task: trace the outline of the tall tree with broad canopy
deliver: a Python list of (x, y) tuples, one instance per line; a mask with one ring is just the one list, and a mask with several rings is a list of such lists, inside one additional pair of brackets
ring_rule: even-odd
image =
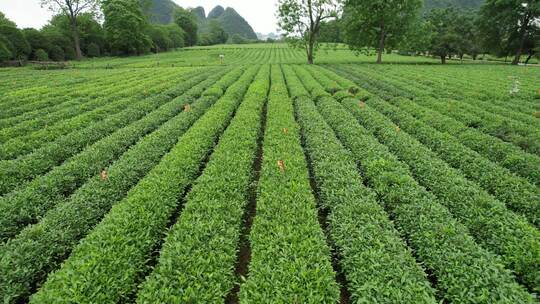
[(483, 30), (486, 47), (491, 51), (498, 53), (513, 52), (514, 56), (512, 64), (517, 65), (520, 61), (521, 56), (525, 53), (534, 50), (535, 46), (538, 42), (533, 38), (540, 27), (540, 1), (536, 0), (487, 0), (480, 10), (481, 18), (481, 25)]
[(113, 55), (141, 55), (149, 52), (152, 46), (152, 41), (145, 31), (148, 25), (147, 20), (142, 11), (140, 4), (137, 0), (103, 0), (102, 8), (105, 19), (104, 26), (106, 40)]
[(80, 40), (78, 28), (77, 18), (81, 13), (85, 12), (94, 13), (98, 12), (100, 0), (41, 0), (41, 7), (47, 7), (55, 13), (61, 13), (67, 16), (70, 21), (76, 55), (77, 60), (82, 58), (82, 53), (80, 45)]
[(385, 47), (399, 44), (417, 17), (422, 5), (422, 0), (345, 0), (344, 5), (343, 18), (345, 33), (345, 40), (351, 48), (361, 51), (367, 48), (377, 48), (377, 63), (381, 63)]
[(278, 25), (283, 32), (284, 37), (294, 46), (305, 49), (308, 63), (313, 64), (314, 60), (314, 56), (318, 46), (318, 40), (322, 21), (329, 19), (336, 19), (340, 2), (339, 0), (279, 0), (278, 5)]
[(192, 12), (182, 8), (177, 8), (174, 12), (174, 16), (173, 18), (175, 23), (186, 33), (185, 38), (185, 44), (188, 46), (192, 46), (197, 43), (198, 33), (198, 27), (196, 17)]
[(446, 64), (446, 58), (454, 54), (458, 54), (460, 46), (464, 37), (462, 37), (462, 33), (458, 32), (458, 24), (460, 21), (460, 11), (454, 8), (446, 8), (444, 9), (433, 9), (427, 17), (427, 21), (431, 34), (430, 41), (428, 49), (431, 54), (439, 56), (442, 64)]

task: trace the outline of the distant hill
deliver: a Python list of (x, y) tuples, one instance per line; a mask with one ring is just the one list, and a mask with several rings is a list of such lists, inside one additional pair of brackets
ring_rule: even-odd
[[(208, 28), (208, 20), (217, 20), (222, 26), (227, 33), (231, 36), (238, 34), (244, 38), (256, 40), (257, 36), (252, 28), (247, 21), (232, 8), (224, 8), (219, 5), (212, 9), (207, 16), (203, 7), (198, 7), (190, 9), (197, 18), (200, 33), (204, 33)], [(160, 24), (167, 24), (174, 20), (172, 20), (174, 10), (179, 7), (178, 5), (171, 0), (140, 0), (144, 12), (149, 18), (150, 22)]]
[(203, 7), (198, 7), (191, 10), (197, 17), (199, 25), (199, 32), (204, 33), (208, 27), (207, 25), (210, 20), (215, 20), (219, 22), (225, 31), (230, 36), (237, 34), (247, 39), (257, 40), (257, 36), (252, 28), (247, 21), (232, 8), (224, 8), (218, 5), (207, 14), (209, 15), (205, 17)]
[(170, 0), (140, 0), (145, 15), (149, 17), (150, 22), (160, 24), (167, 24), (171, 22), (173, 13), (175, 9), (179, 7), (177, 4)]
[(245, 38), (254, 40), (258, 39), (253, 29), (245, 19), (241, 16), (232, 8), (229, 7), (220, 14), (217, 16), (219, 17), (211, 18), (219, 21), (223, 27), (225, 31), (231, 36), (237, 34)]
[(484, 2), (484, 0), (424, 0), (424, 11), (429, 11), (435, 8), (444, 8), (454, 6), (452, 7), (467, 9), (478, 9)]

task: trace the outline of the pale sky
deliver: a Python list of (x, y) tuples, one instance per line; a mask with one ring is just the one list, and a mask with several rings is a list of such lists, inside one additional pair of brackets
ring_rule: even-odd
[[(232, 7), (249, 22), (256, 32), (266, 33), (278, 31), (275, 19), (276, 6), (277, 0), (172, 0), (182, 7), (193, 7), (200, 6), (204, 7), (207, 14), (213, 8), (217, 5), (225, 7)], [(49, 21), (52, 14), (46, 9), (40, 7), (40, 0), (0, 0), (0, 11), (4, 13), (9, 19), (17, 23), (18, 27), (22, 28), (31, 27), (39, 29)]]

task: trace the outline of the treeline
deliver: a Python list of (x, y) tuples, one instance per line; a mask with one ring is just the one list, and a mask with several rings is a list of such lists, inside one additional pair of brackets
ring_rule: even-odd
[(175, 10), (172, 22), (166, 25), (158, 24), (150, 24), (148, 16), (144, 15), (140, 0), (134, 0), (79, 0), (80, 3), (89, 3), (89, 9), (76, 11), (69, 5), (76, 5), (77, 1), (67, 0), (64, 8), (55, 3), (49, 7), (56, 14), (49, 23), (39, 30), (31, 28), (19, 29), (14, 22), (8, 19), (0, 11), (0, 62), (13, 61), (22, 65), (26, 60), (37, 61), (56, 61), (75, 60), (84, 57), (117, 56), (125, 56), (146, 54), (151, 52), (156, 53), (194, 45), (211, 45), (229, 42), (244, 43), (249, 42), (242, 37), (235, 35), (230, 38), (218, 22), (210, 22), (208, 31), (203, 34), (198, 34), (198, 24), (192, 12), (181, 8)]
[[(463, 58), (467, 55), (475, 59), (481, 54), (488, 54), (498, 57), (513, 57), (513, 64), (518, 64), (524, 56), (526, 64), (534, 56), (540, 55), (540, 1), (536, 0), (515, 1), (511, 0), (485, 0), (479, 9), (473, 9), (468, 6), (457, 7), (453, 6), (443, 8), (434, 6), (423, 8), (424, 0), (313, 0), (311, 4), (303, 5), (300, 0), (280, 0), (278, 14), (281, 28), (293, 43), (308, 50), (308, 62), (312, 62), (313, 55), (311, 50), (316, 50), (317, 43), (347, 43), (352, 50), (369, 53), (376, 49), (378, 56), (377, 62), (381, 62), (384, 53), (399, 50), (401, 54), (420, 54), (438, 57), (444, 64), (448, 58)], [(312, 23), (308, 28), (302, 20), (309, 20), (309, 13), (319, 17), (315, 21), (323, 20), (319, 23)], [(338, 3), (343, 4), (339, 10), (333, 9)]]

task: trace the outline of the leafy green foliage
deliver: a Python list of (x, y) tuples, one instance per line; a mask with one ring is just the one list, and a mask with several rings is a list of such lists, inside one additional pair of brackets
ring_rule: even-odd
[(12, 54), (10, 49), (8, 47), (7, 43), (7, 39), (1, 39), (1, 36), (0, 38), (0, 62), (5, 61), (6, 61), (12, 58)]
[(208, 25), (208, 31), (202, 34), (199, 39), (199, 45), (210, 45), (221, 44), (226, 43), (228, 39), (228, 35), (223, 28), (219, 22), (215, 20), (211, 20)]
[[(108, 214), (101, 222), (74, 250), (70, 257), (54, 275), (50, 276), (39, 292), (32, 296), (30, 303), (55, 303), (75, 299), (110, 302), (128, 298), (135, 292), (134, 287), (148, 268), (145, 263), (151, 256), (179, 203), (178, 199), (197, 176), (201, 165), (232, 117), (243, 95), (255, 73), (255, 69), (249, 69), (225, 94), (222, 98), (183, 135), (172, 149), (153, 170), (129, 192), (128, 196), (114, 206)], [(84, 270), (92, 264), (92, 272)]]
[(12, 55), (12, 59), (22, 60), (26, 60), (29, 55), (30, 55), (31, 51), (31, 47), (25, 37), (23, 32), (15, 27), (7, 25), (0, 25), (0, 36), (3, 36), (9, 42), (6, 45)]
[(49, 60), (48, 55), (46, 51), (42, 49), (37, 49), (35, 52), (35, 59), (39, 61), (47, 61)]
[(106, 40), (112, 53), (118, 55), (137, 55), (146, 53), (150, 50), (152, 41), (143, 31), (148, 24), (143, 14), (138, 0), (105, 0), (102, 4), (103, 13), (105, 18), (104, 26)]
[(183, 105), (180, 101), (193, 102), (190, 112), (181, 112), (154, 132), (144, 137), (104, 171), (107, 172), (107, 181), (97, 175), (92, 178), (66, 201), (59, 201), (56, 207), (49, 212), (38, 224), (26, 227), (16, 238), (9, 241), (1, 250), (0, 268), (5, 275), (0, 280), (0, 290), (6, 299), (26, 299), (29, 295), (31, 282), (41, 284), (45, 278), (43, 274), (47, 273), (59, 267), (63, 257), (69, 253), (80, 239), (84, 237), (110, 209), (114, 204), (122, 199), (133, 186), (150, 170), (158, 163), (162, 156), (172, 148), (182, 134), (209, 108), (216, 98), (199, 98), (204, 89), (213, 84), (223, 73), (218, 73), (199, 83), (204, 75), (190, 79), (183, 84), (186, 88), (193, 85), (186, 93), (175, 100), (176, 106), (182, 109)]
[(480, 11), (481, 18), (480, 23), (484, 44), (490, 50), (499, 55), (516, 55), (512, 64), (519, 64), (522, 53), (533, 52), (538, 45), (538, 34), (540, 31), (540, 25), (537, 20), (540, 18), (540, 3), (535, 0), (526, 1), (510, 0), (486, 0)]
[(194, 46), (197, 42), (197, 38), (198, 26), (196, 21), (196, 17), (189, 11), (182, 8), (177, 8), (174, 12), (174, 21), (185, 33), (185, 42), (186, 46)]
[[(344, 148), (334, 134), (332, 130), (317, 111), (314, 102), (307, 95), (302, 84), (293, 74), (292, 69), (286, 67), (285, 73), (290, 91), (299, 95), (295, 102), (297, 116), (302, 129), (308, 157), (311, 161), (321, 204), (320, 208), (329, 209), (329, 233), (340, 258), (341, 269), (346, 277), (352, 302), (364, 302), (435, 303), (434, 293), (423, 270), (416, 262), (412, 254), (399, 237), (399, 233), (391, 222), (388, 216), (376, 200), (373, 192), (363, 185), (363, 181), (357, 170), (356, 164), (349, 151)], [(301, 77), (306, 81), (314, 81), (308, 77)], [(312, 71), (317, 75), (321, 75), (319, 71)], [(395, 283), (388, 286), (388, 280)], [(298, 72), (306, 75), (304, 70)]]
[(313, 64), (316, 52), (318, 48), (321, 23), (327, 20), (330, 20), (337, 17), (337, 7), (339, 2), (335, 0), (280, 0), (278, 3), (278, 24), (283, 33), (283, 37), (286, 38), (291, 46), (298, 47), (305, 50), (308, 64)]
[(272, 82), (267, 108), (267, 121), (263, 144), (263, 158), (260, 178), (258, 186), (257, 213), (250, 233), (251, 259), (248, 278), (240, 287), (240, 303), (336, 303), (339, 298), (339, 288), (336, 282), (330, 259), (330, 251), (326, 243), (324, 234), (318, 223), (316, 205), (308, 180), (308, 171), (300, 141), (300, 129), (295, 121), (292, 101), (288, 96), (284, 78), (280, 67), (273, 65), (271, 77)]
[[(334, 130), (340, 139), (352, 152), (364, 175), (369, 186), (375, 190), (386, 211), (394, 217), (399, 230), (404, 233), (409, 245), (415, 250), (418, 258), (437, 278), (437, 288), (442, 292), (441, 296), (448, 301), (456, 301), (464, 303), (473, 303), (484, 300), (493, 301), (503, 301), (507, 300), (525, 303), (532, 303), (532, 297), (514, 281), (512, 275), (499, 264), (499, 258), (477, 245), (468, 232), (467, 228), (455, 220), (452, 215), (434, 196), (414, 180), (407, 165), (403, 164), (383, 145), (374, 138), (371, 132), (365, 129), (356, 121), (355, 117), (336, 101), (329, 98), (321, 98), (318, 103), (319, 110)], [(362, 111), (357, 99), (346, 98), (341, 102), (350, 109), (354, 106), (358, 111)], [(400, 130), (392, 128), (383, 131), (396, 133)]]
[(344, 6), (343, 12), (344, 34), (345, 40), (350, 47), (360, 51), (367, 47), (377, 49), (378, 55), (377, 61), (379, 64), (382, 60), (382, 54), (385, 48), (391, 48), (397, 46), (405, 36), (416, 17), (422, 4), (421, 0), (380, 0), (376, 1), (370, 0), (346, 0)]
[[(248, 90), (233, 120), (220, 139), (202, 175), (195, 181), (192, 189), (186, 197), (186, 203), (181, 215), (166, 237), (157, 266), (142, 286), (137, 298), (138, 303), (158, 302), (169, 303), (196, 302), (212, 303), (221, 301), (233, 286), (234, 280), (234, 269), (242, 224), (243, 215), (248, 204), (247, 198), (253, 176), (252, 170), (258, 146), (257, 141), (261, 128), (262, 112), (269, 86), (269, 66), (261, 68)], [(183, 255), (187, 259), (177, 259)], [(176, 269), (182, 269), (181, 274)]]
[(485, 1), (486, 0), (425, 0), (424, 3), (423, 9), (426, 13), (434, 9), (453, 7), (462, 9), (473, 10), (480, 8)]

